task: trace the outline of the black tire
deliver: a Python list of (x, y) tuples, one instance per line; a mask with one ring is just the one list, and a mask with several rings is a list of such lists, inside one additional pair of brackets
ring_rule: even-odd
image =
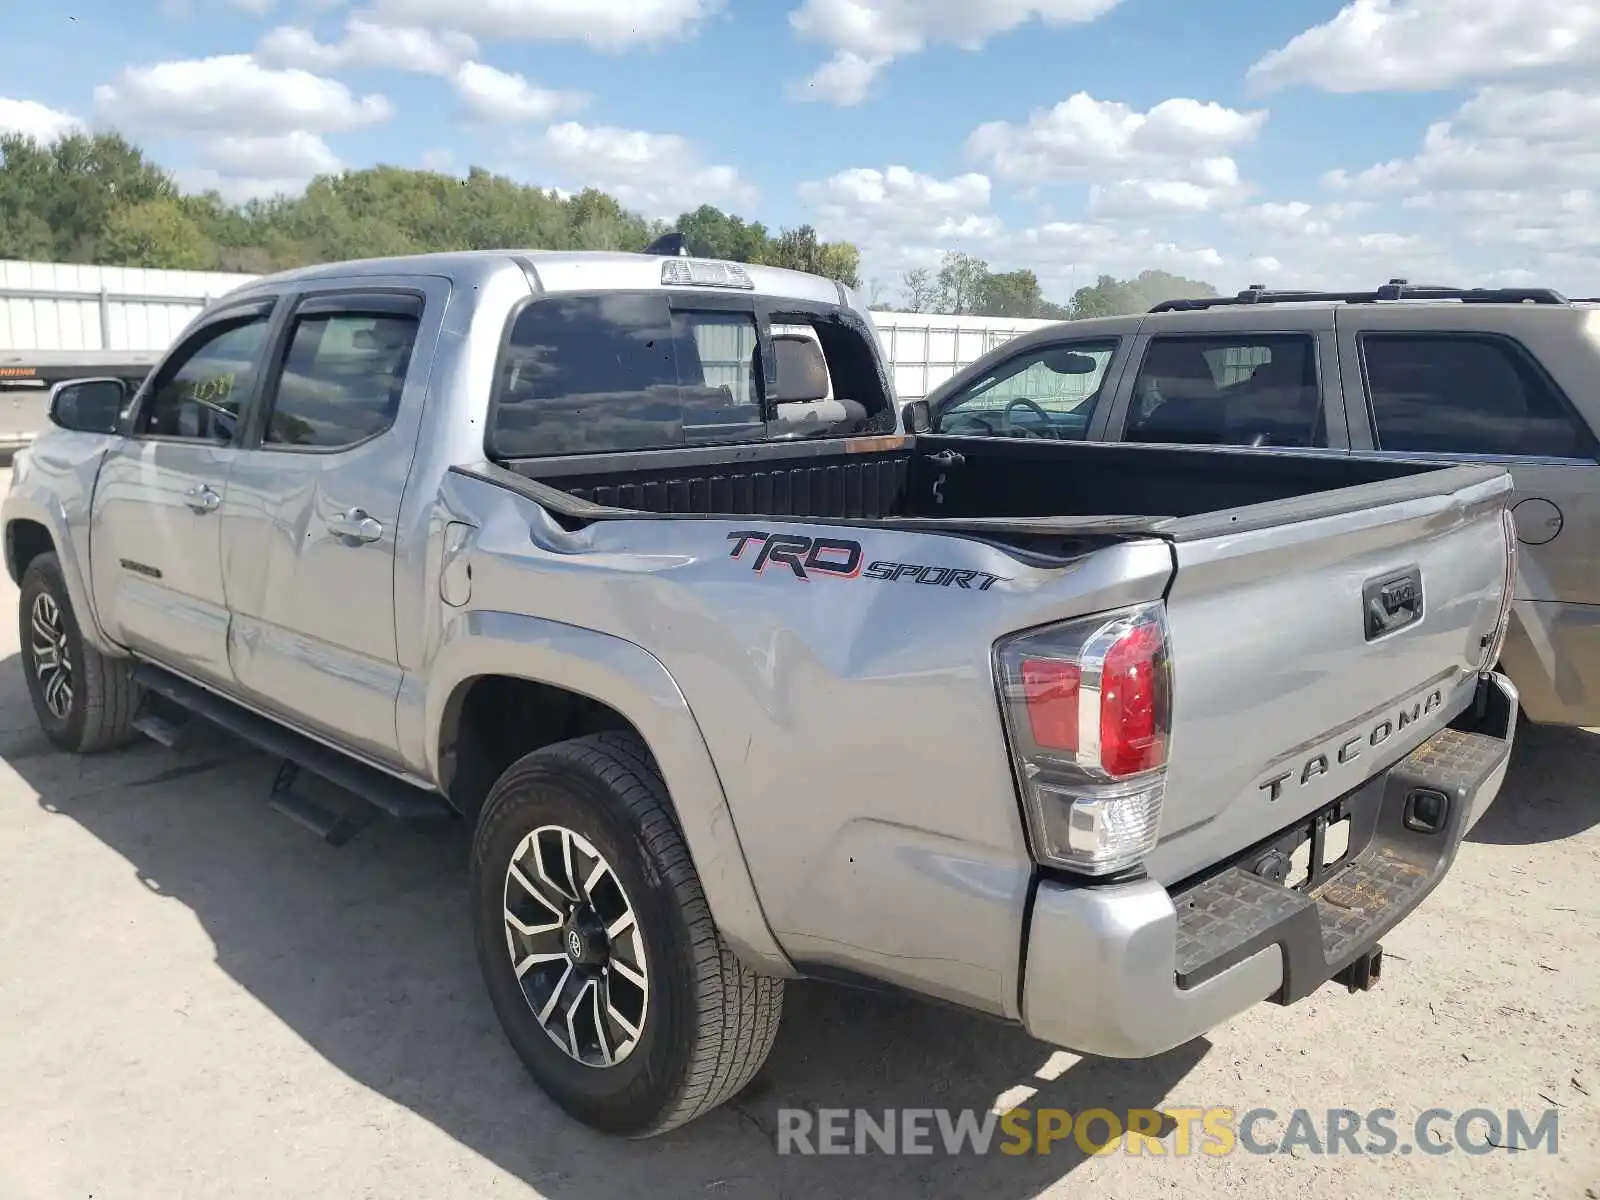
[[(133, 660), (106, 656), (84, 642), (56, 553), (48, 552), (32, 558), (22, 577), (19, 601), (19, 632), (22, 661), (35, 714), (48, 739), (59, 748), (83, 755), (122, 747), (137, 737), (132, 725), (140, 701), (140, 689), (133, 679)], [(42, 616), (53, 606), (61, 633), (60, 652), (70, 679), (70, 700), (54, 709), (46, 694), (48, 668), (41, 674), (42, 647), (47, 642), (35, 628), (35, 615)]]
[[(568, 1114), (602, 1132), (637, 1137), (653, 1136), (682, 1125), (733, 1097), (750, 1082), (770, 1052), (781, 1018), (784, 981), (752, 972), (724, 944), (712, 920), (699, 880), (670, 809), (666, 788), (644, 744), (629, 734), (601, 732), (550, 746), (521, 758), (501, 776), (489, 793), (475, 833), (471, 864), (472, 919), (480, 967), (503, 1030), (535, 1080)], [(631, 1052), (612, 1066), (578, 1063), (541, 1025), (513, 965), (505, 917), (509, 867), (522, 844), (533, 831), (552, 824), (572, 830), (606, 859), (634, 912), (650, 983), (642, 1007), (645, 1019)]]

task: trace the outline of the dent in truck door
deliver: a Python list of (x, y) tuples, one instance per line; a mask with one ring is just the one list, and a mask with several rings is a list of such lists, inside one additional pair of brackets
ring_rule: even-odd
[(161, 367), (137, 399), (128, 435), (107, 452), (93, 496), (90, 567), (96, 607), (108, 636), (150, 658), (202, 681), (227, 688), (232, 682), (227, 650), (229, 618), (222, 578), (219, 511), (227, 493), (239, 429), (259, 381), (272, 314), (271, 300), (225, 310), (195, 330)]
[(1514, 479), (1513, 517), (1519, 543), (1516, 603), (1501, 663), (1519, 688), (1522, 707), (1534, 721), (1584, 726), (1600, 725), (1600, 510), (1600, 444), (1576, 402), (1593, 389), (1590, 364), (1574, 364), (1567, 341), (1553, 322), (1531, 320), (1512, 326), (1501, 306), (1459, 305), (1444, 310), (1365, 308), (1339, 313), (1339, 325), (1353, 440), (1361, 452), (1438, 462), (1482, 462), (1506, 466)]
[(289, 306), (281, 347), (264, 387), (261, 407), (241, 449), (222, 514), (224, 575), (233, 621), (230, 646), (232, 668), (243, 698), (315, 733), (380, 761), (400, 766), (395, 716), (402, 671), (397, 647), (394, 572), (402, 499), (415, 454), (433, 355), (449, 288), (445, 280), (366, 281), (302, 295)]

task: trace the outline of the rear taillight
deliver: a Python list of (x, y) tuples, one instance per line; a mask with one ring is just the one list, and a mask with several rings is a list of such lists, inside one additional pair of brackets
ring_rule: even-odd
[(1507, 508), (1501, 513), (1507, 544), (1507, 560), (1504, 592), (1494, 628), (1486, 644), (1484, 657), (1480, 665), (1481, 670), (1492, 670), (1499, 662), (1509, 631), (1512, 609), (1517, 583), (1517, 546), (1519, 541), (1512, 512)]
[(1153, 848), (1158, 836), (1171, 722), (1171, 677), (1164, 606), (1156, 603), (1032, 631), (1001, 641), (996, 650), (1001, 699), (1037, 857), (1046, 862), (1097, 876), (1138, 864)]

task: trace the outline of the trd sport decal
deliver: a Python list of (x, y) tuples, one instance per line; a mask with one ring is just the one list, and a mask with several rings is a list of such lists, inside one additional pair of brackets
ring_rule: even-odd
[(733, 544), (729, 556), (739, 561), (752, 543), (759, 546), (752, 560), (752, 569), (758, 573), (773, 565), (788, 567), (795, 578), (808, 581), (815, 575), (847, 579), (864, 577), (889, 582), (908, 580), (922, 585), (986, 591), (1003, 577), (975, 570), (878, 560), (863, 565), (864, 555), (860, 542), (850, 540), (767, 533), (762, 531), (737, 531), (726, 535)]

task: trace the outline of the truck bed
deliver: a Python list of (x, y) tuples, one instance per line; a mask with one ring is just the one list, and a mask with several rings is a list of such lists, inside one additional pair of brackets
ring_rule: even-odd
[(1431, 494), (1497, 473), (1496, 467), (1451, 467), (1355, 456), (1345, 453), (1263, 454), (1247, 450), (927, 436), (893, 436), (581, 457), (507, 460), (486, 469), (507, 483), (506, 472), (532, 484), (533, 496), (566, 520), (581, 523), (649, 513), (668, 517), (767, 516), (958, 533), (969, 532), (1030, 544), (1056, 537), (1161, 536), (1178, 541), (1313, 517)]
[[(520, 460), (459, 470), (519, 493), (554, 520), (534, 524), (531, 551), (541, 563), (596, 581), (573, 621), (588, 620), (619, 595), (618, 573), (647, 575), (656, 603), (696, 613), (734, 644), (765, 646), (798, 635), (829, 684), (814, 701), (850, 710), (859, 671), (916, 630), (915, 652), (982, 689), (961, 701), (921, 693), (906, 706), (926, 714), (929, 728), (970, 729), (971, 713), (989, 702), (989, 648), (1014, 631), (1144, 599), (1165, 599), (1177, 682), (1163, 838), (1146, 867), (1162, 883), (1178, 882), (1311, 815), (1408, 753), (1470, 703), (1496, 631), (1509, 568), (1503, 506), (1510, 478), (1497, 466), (1428, 466), (1332, 452), (1303, 454), (974, 438), (886, 437), (596, 457)], [(940, 580), (971, 570), (1013, 582), (976, 595), (942, 587), (872, 586), (844, 601), (835, 589), (774, 587), (750, 572), (759, 602), (691, 585), (698, 579), (730, 584), (726, 529), (659, 528), (749, 521), (752, 517), (862, 527), (861, 548), (873, 580), (938, 563)], [(1417, 595), (1415, 625), (1392, 635), (1370, 625), (1375, 589), (1410, 581)], [(694, 678), (695, 665), (666, 650), (663, 659), (697, 707), (738, 688)], [(739, 742), (724, 753), (742, 755), (749, 701), (721, 715)], [(1000, 782), (963, 780), (975, 795)], [(506, 552), (531, 544), (513, 533)], [(1149, 558), (1152, 540), (1170, 552)]]

